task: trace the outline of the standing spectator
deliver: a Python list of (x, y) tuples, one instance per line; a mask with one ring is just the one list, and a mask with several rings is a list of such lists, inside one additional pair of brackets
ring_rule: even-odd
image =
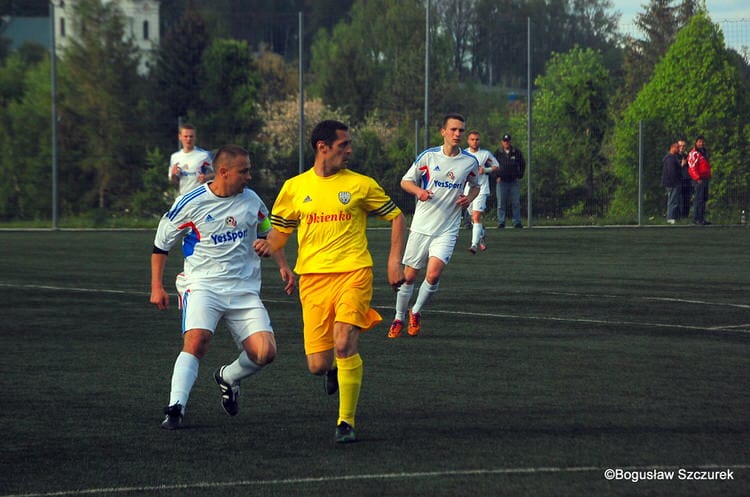
[(675, 224), (679, 217), (679, 213), (682, 185), (682, 181), (678, 142), (674, 142), (669, 146), (669, 151), (664, 157), (662, 161), (662, 169), (661, 184), (666, 188), (668, 196), (667, 199), (667, 224)]
[(694, 197), (693, 210), (694, 208), (693, 220), (694, 224), (701, 225), (711, 224), (705, 218), (705, 210), (709, 195), (709, 187), (711, 176), (711, 165), (709, 161), (709, 154), (705, 146), (705, 142), (704, 137), (699, 135), (696, 139), (695, 145), (688, 155), (688, 171), (693, 181), (694, 193)]
[[(468, 148), (465, 150), (476, 157), (479, 163), (479, 171), (478, 176), (480, 187), (480, 192), (471, 204), (469, 209), (471, 216), (472, 236), (469, 251), (475, 255), (478, 249), (482, 251), (486, 250), (485, 231), (482, 222), (482, 215), (486, 209), (487, 199), (490, 193), (489, 184), (489, 175), (498, 170), (498, 161), (490, 151), (480, 147), (480, 133), (472, 129), (467, 136)], [(467, 181), (464, 193), (466, 195), (469, 193), (470, 185)]]
[(512, 209), (512, 219), (514, 228), (523, 228), (521, 221), (520, 196), (520, 184), (519, 180), (523, 177), (525, 169), (525, 161), (520, 150), (512, 146), (510, 134), (505, 134), (502, 138), (501, 146), (494, 154), (499, 163), (499, 169), (496, 181), (498, 228), (505, 228), (506, 210), (508, 200), (510, 200)]
[[(238, 414), (239, 383), (272, 362), (276, 355), (276, 343), (268, 314), (260, 299), (261, 277), (260, 259), (253, 249), (253, 241), (270, 230), (267, 208), (257, 194), (245, 186), (250, 179), (250, 162), (247, 151), (238, 146), (228, 145), (219, 149), (216, 156), (218, 173), (216, 180), (195, 189), (188, 195), (178, 197), (170, 209), (159, 221), (151, 259), (151, 303), (161, 310), (168, 309), (169, 297), (163, 286), (163, 274), (170, 248), (181, 238), (184, 257), (182, 316), (183, 347), (174, 364), (171, 382), (170, 400), (161, 427), (170, 430), (181, 428), (190, 392), (198, 375), (199, 363), (207, 352), (219, 320), (223, 319), (241, 352), (235, 361), (216, 370), (214, 377), (220, 388), (223, 408), (231, 416)], [(286, 292), (291, 293), (295, 284), (295, 278), (286, 261), (282, 251), (274, 256), (286, 285)]]
[(680, 218), (687, 218), (689, 215), (691, 199), (692, 199), (692, 181), (688, 169), (688, 161), (687, 163), (688, 154), (686, 148), (686, 141), (683, 137), (678, 140), (678, 155), (680, 160), (681, 172), (681, 185)]
[(273, 228), (267, 239), (256, 242), (256, 251), (260, 256), (275, 253), (286, 244), (294, 228), (298, 230), (298, 254), (295, 270), (299, 275), (299, 293), (302, 306), (304, 343), (308, 369), (314, 375), (325, 375), (325, 391), (330, 395), (339, 392), (339, 412), (334, 438), (336, 443), (355, 443), (355, 417), (363, 376), (363, 362), (358, 351), (359, 335), (382, 321), (381, 317), (370, 305), (373, 293), (373, 262), (368, 246), (366, 231), (368, 216), (374, 216), (391, 222), (391, 245), (387, 269), (389, 282), (395, 290), (403, 281), (402, 257), (405, 237), (406, 222), (402, 212), (374, 179), (349, 170), (348, 165), (352, 151), (351, 138), (346, 125), (337, 121), (328, 120), (318, 123), (312, 132), (310, 143), (316, 154), (312, 168), (284, 182), (272, 210), (271, 221)]
[[(408, 334), (415, 337), (421, 330), (421, 310), (438, 290), (441, 275), (452, 256), (459, 233), (462, 209), (467, 208), (476, 197), (480, 190), (477, 176), (479, 164), (475, 156), (461, 149), (465, 118), (459, 114), (449, 114), (444, 117), (441, 132), (444, 142), (442, 146), (430, 148), (418, 156), (401, 180), (402, 189), (416, 197), (417, 201), (403, 258), (405, 281), (397, 292), (395, 317), (388, 332), (388, 338), (398, 338), (401, 334), (409, 303), (419, 271), (426, 266), (425, 278), (418, 291), (415, 303), (409, 312)], [(468, 194), (464, 194), (465, 183), (471, 185)]]
[(196, 128), (192, 124), (184, 123), (179, 126), (178, 138), (183, 148), (172, 154), (170, 160), (169, 176), (170, 182), (178, 187), (179, 195), (183, 195), (214, 177), (214, 172), (209, 152), (195, 145), (196, 135)]

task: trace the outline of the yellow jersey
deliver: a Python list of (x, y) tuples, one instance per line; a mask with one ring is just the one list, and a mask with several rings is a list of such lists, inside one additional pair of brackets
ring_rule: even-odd
[(311, 168), (285, 182), (274, 204), (270, 217), (272, 226), (280, 232), (290, 234), (296, 227), (298, 231), (298, 255), (294, 271), (298, 274), (347, 272), (373, 265), (366, 235), (367, 217), (372, 215), (385, 220), (392, 220), (402, 212), (375, 180), (370, 177), (345, 169), (329, 177), (321, 177)]

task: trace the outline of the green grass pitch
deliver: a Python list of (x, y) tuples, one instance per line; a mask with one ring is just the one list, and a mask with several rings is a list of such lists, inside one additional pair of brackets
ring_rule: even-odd
[[(385, 338), (396, 300), (384, 273), (389, 230), (371, 230), (370, 247), (376, 261), (375, 305), (385, 322), (361, 337), (365, 373), (357, 420), (358, 443), (339, 447), (333, 443), (338, 398), (324, 395), (321, 379), (308, 374), (302, 349), (300, 308), (296, 296), (286, 297), (273, 262), (264, 263), (264, 297), (277, 334), (279, 357), (270, 367), (243, 384), (238, 417), (225, 416), (211, 375), (213, 368), (234, 358), (237, 353), (226, 330), (219, 329), (192, 393), (184, 430), (169, 433), (158, 427), (168, 398), (171, 369), (181, 345), (176, 305), (162, 313), (148, 304), (152, 232), (0, 232), (3, 266), (0, 276), (0, 496), (190, 496), (748, 496), (750, 485), (750, 228), (706, 227), (488, 230), (489, 251), (472, 256), (467, 250), (470, 233), (464, 229), (435, 299), (423, 311), (423, 332), (419, 337)], [(166, 274), (176, 274), (182, 261), (173, 251)], [(725, 480), (687, 480), (689, 470), (697, 476), (732, 476)], [(620, 478), (607, 480), (606, 469), (620, 470)]]

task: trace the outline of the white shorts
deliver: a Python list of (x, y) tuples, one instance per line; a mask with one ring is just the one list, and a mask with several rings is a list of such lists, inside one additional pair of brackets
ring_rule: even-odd
[(486, 210), (486, 206), (488, 194), (484, 194), (480, 193), (471, 203), (471, 211), (478, 211), (483, 212)]
[(411, 267), (418, 270), (424, 268), (429, 257), (436, 257), (446, 264), (450, 261), (455, 247), (458, 236), (454, 234), (446, 234), (434, 236), (414, 232), (410, 232), (407, 241), (402, 261), (404, 265)]
[(178, 301), (178, 309), (183, 309), (183, 298), (185, 294), (188, 289), (188, 287), (186, 279), (185, 274), (181, 272), (181, 273), (177, 274), (175, 282), (175, 286), (177, 291)]
[(219, 320), (223, 319), (239, 349), (244, 340), (252, 334), (263, 331), (273, 332), (269, 316), (259, 296), (254, 293), (243, 293), (221, 294), (208, 290), (188, 290), (183, 295), (182, 322), (182, 332), (193, 329), (205, 329), (215, 333)]

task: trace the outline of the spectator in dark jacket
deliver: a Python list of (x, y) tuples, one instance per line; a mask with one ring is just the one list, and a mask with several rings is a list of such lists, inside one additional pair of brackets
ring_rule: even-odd
[(496, 180), (497, 209), (498, 219), (498, 228), (505, 228), (506, 206), (510, 199), (512, 210), (512, 220), (515, 228), (523, 228), (521, 221), (520, 196), (520, 184), (519, 180), (523, 177), (525, 169), (525, 162), (521, 151), (511, 145), (511, 137), (508, 133), (502, 137), (502, 146), (496, 150), (494, 155), (499, 164), (499, 168)]
[(693, 181), (694, 193), (694, 210), (693, 219), (695, 224), (700, 225), (711, 224), (705, 220), (705, 209), (706, 203), (709, 197), (709, 186), (711, 175), (711, 165), (709, 161), (709, 154), (705, 147), (705, 142), (703, 136), (698, 136), (696, 140), (695, 145), (688, 155), (688, 171)]
[(680, 203), (682, 186), (681, 166), (679, 152), (679, 144), (675, 141), (670, 146), (669, 151), (662, 160), (662, 172), (661, 179), (662, 185), (667, 189), (667, 224), (675, 224), (679, 217)]

